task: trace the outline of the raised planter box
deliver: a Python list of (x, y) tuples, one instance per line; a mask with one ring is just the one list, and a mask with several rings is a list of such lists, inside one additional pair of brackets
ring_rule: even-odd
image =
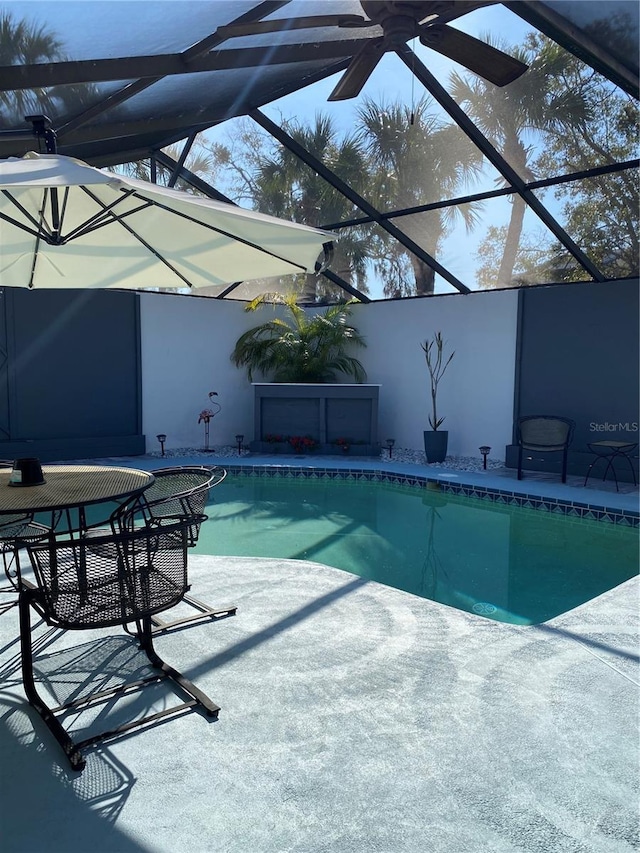
[[(268, 435), (294, 436), (310, 436), (320, 444), (313, 452), (319, 454), (374, 456), (381, 454), (377, 434), (379, 385), (348, 384), (254, 383), (254, 439), (249, 446), (252, 452), (279, 452), (295, 454), (294, 450), (288, 442), (278, 443), (266, 441)], [(348, 454), (335, 441), (340, 438), (350, 440)]]

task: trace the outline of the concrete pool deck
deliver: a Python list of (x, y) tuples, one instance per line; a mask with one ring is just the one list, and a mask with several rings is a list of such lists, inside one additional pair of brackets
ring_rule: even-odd
[[(627, 853), (638, 844), (638, 578), (540, 626), (499, 624), (308, 561), (191, 556), (189, 562), (193, 592), (206, 601), (238, 604), (238, 615), (170, 632), (156, 639), (159, 652), (186, 673), (223, 708), (215, 723), (194, 712), (91, 750), (82, 776), (69, 771), (57, 745), (24, 700), (19, 671), (16, 607), (0, 615), (0, 758), (1, 762), (0, 839), (3, 851), (84, 853), (91, 851), (134, 853), (373, 853)], [(130, 639), (117, 630), (73, 635), (39, 629), (46, 639), (41, 667), (63, 672), (53, 687), (66, 693), (117, 658), (126, 670), (140, 666)], [(142, 694), (142, 704), (165, 705), (173, 695), (158, 686)], [(99, 724), (109, 726), (130, 717), (119, 705), (105, 709)], [(136, 468), (187, 463), (186, 459), (137, 459)], [(619, 494), (637, 503), (637, 491)]]

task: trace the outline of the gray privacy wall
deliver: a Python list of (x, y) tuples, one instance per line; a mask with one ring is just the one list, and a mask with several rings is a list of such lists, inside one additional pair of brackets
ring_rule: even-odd
[(87, 290), (29, 291), (25, 289), (0, 288), (0, 457), (36, 456), (45, 461), (124, 454), (144, 453), (144, 437), (141, 430), (139, 319), (139, 297), (133, 293)]
[[(584, 473), (592, 457), (587, 446), (591, 442), (606, 440), (637, 442), (639, 425), (639, 291), (637, 279), (615, 282), (593, 283), (522, 289), (519, 294), (519, 326), (515, 405), (515, 416), (535, 414), (553, 414), (573, 418), (576, 428), (569, 458), (569, 472)], [(515, 464), (514, 447), (507, 454), (508, 463)], [(625, 466), (617, 465), (618, 473), (625, 473)]]

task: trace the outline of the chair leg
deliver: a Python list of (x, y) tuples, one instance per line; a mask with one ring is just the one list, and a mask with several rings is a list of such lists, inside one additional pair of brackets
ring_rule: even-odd
[(178, 618), (167, 622), (155, 614), (151, 619), (153, 625), (152, 632), (155, 635), (189, 624), (195, 623), (207, 619), (214, 621), (229, 616), (235, 615), (237, 611), (237, 605), (231, 605), (226, 607), (218, 606), (212, 606), (189, 594), (184, 594), (182, 601), (190, 606), (196, 611), (193, 615)]
[[(174, 714), (181, 713), (197, 706), (203, 707), (209, 717), (217, 718), (220, 708), (182, 674), (164, 662), (157, 654), (152, 643), (150, 618), (144, 619), (139, 637), (141, 646), (154, 668), (160, 671), (157, 675), (150, 676), (78, 699), (70, 701), (55, 708), (49, 707), (39, 694), (35, 686), (31, 634), (30, 602), (34, 592), (28, 587), (22, 587), (18, 597), (23, 686), (29, 703), (38, 713), (64, 752), (73, 770), (82, 772), (87, 762), (82, 753), (84, 748), (112, 738)], [(169, 677), (176, 685), (190, 696), (190, 700), (82, 740), (74, 741), (55, 714), (71, 708), (77, 709), (116, 699), (132, 690), (137, 690), (152, 682), (157, 682)]]
[(518, 453), (518, 462), (517, 479), (520, 480), (522, 479), (522, 448), (523, 447), (519, 446)]
[(166, 663), (157, 653), (153, 644), (153, 634), (151, 617), (147, 616), (141, 620), (141, 629), (138, 636), (140, 644), (150, 661), (153, 667), (158, 669), (169, 678), (200, 705), (204, 708), (208, 716), (217, 719), (220, 708), (203, 692), (181, 673)]
[(562, 483), (566, 483), (567, 472), (568, 456), (568, 450), (566, 447), (563, 452), (562, 475), (561, 479)]
[(18, 599), (20, 630), (22, 674), (23, 685), (29, 703), (38, 713), (62, 748), (74, 771), (82, 771), (85, 766), (85, 760), (76, 744), (58, 720), (51, 709), (42, 699), (35, 687), (33, 668), (33, 654), (31, 640), (30, 602), (32, 595), (32, 590), (21, 588)]
[(20, 575), (19, 571), (18, 550), (3, 543), (0, 547), (4, 572), (9, 582), (9, 586), (0, 587), (0, 594), (8, 594), (12, 596), (11, 601), (0, 604), (0, 615), (2, 615), (14, 606), (18, 605), (18, 579)]

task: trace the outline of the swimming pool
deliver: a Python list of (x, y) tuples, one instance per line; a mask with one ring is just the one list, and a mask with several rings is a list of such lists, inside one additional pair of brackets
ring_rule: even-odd
[(515, 624), (542, 623), (605, 592), (637, 574), (638, 530), (471, 498), (384, 483), (324, 479), (272, 477), (254, 478), (231, 475), (212, 491), (208, 522), (203, 524), (197, 552), (232, 556), (297, 558), (319, 562), (480, 616)]

